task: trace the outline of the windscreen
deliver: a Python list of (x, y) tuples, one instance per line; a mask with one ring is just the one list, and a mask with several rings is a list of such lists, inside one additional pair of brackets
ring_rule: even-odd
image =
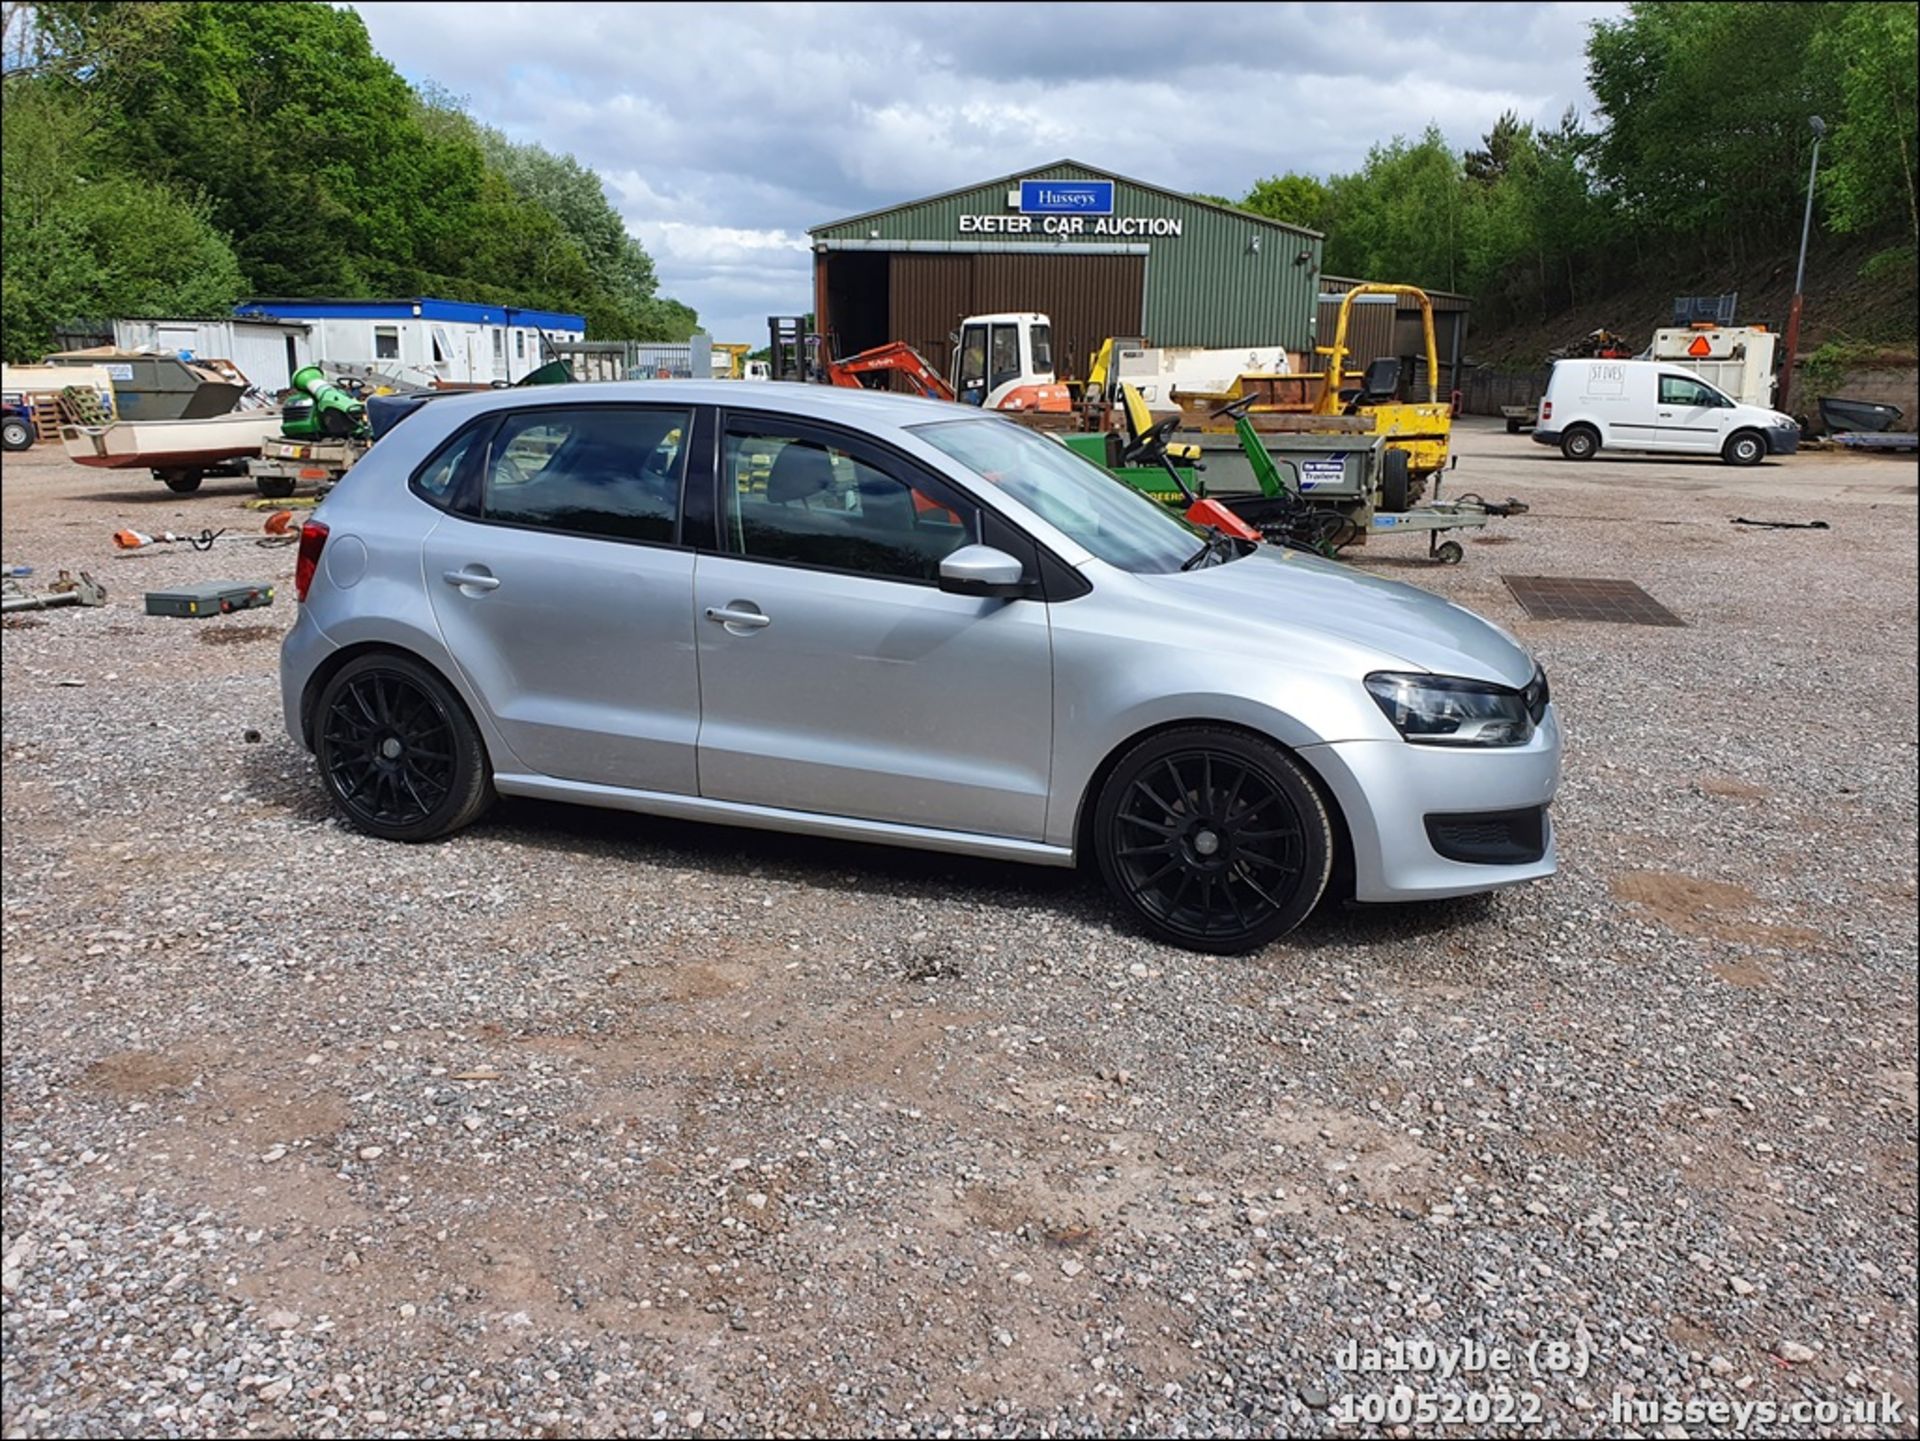
[(1198, 533), (1155, 502), (1053, 439), (1006, 420), (985, 419), (914, 426), (913, 433), (964, 466), (970, 473), (1007, 494), (1107, 563), (1134, 573), (1170, 573), (1194, 555)]

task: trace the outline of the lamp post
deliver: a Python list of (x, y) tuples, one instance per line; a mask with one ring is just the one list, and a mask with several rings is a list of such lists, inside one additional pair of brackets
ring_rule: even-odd
[(1814, 141), (1795, 284), (1785, 334), (1785, 354), (1777, 398), (1777, 408), (1785, 412), (1790, 399), (1803, 305), (1803, 284), (1820, 144), (1826, 132), (1824, 121), (1816, 115), (1809, 118)]

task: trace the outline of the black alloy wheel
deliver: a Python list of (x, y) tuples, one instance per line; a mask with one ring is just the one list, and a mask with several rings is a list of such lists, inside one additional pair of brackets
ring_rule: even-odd
[(370, 654), (348, 663), (325, 686), (316, 713), (316, 748), (324, 782), (336, 805), (357, 828), (382, 838), (411, 841), (431, 839), (460, 828), (478, 816), (492, 797), (481, 739), (457, 697), (433, 672), (406, 657)]
[(1096, 850), (1107, 883), (1154, 935), (1189, 948), (1229, 955), (1256, 949), (1296, 926), (1311, 910), (1325, 889), (1332, 863), (1331, 825), (1321, 799), (1296, 762), (1272, 744), (1243, 733), (1192, 727), (1150, 738), (1124, 757), (1104, 787), (1096, 816)]

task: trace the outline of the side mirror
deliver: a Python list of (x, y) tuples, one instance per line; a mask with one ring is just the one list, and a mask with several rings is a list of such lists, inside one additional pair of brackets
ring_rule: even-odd
[(939, 566), (939, 589), (946, 593), (987, 598), (1018, 598), (1027, 593), (1025, 573), (1020, 561), (1000, 550), (981, 544), (969, 544), (944, 557)]

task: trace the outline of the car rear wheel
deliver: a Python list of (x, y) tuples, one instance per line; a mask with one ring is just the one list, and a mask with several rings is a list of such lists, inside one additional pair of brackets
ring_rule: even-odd
[(1177, 945), (1220, 955), (1256, 950), (1292, 929), (1312, 910), (1327, 886), (1334, 848), (1331, 822), (1322, 799), (1297, 762), (1274, 744), (1244, 733), (1212, 727), (1187, 727), (1150, 737), (1123, 756), (1101, 790), (1095, 811), (1093, 845), (1104, 881), (1151, 935)]
[(1564, 456), (1571, 460), (1581, 461), (1590, 460), (1600, 448), (1599, 436), (1592, 428), (1583, 425), (1570, 428), (1562, 437), (1561, 448)]
[(430, 669), (406, 656), (373, 653), (350, 661), (326, 683), (315, 711), (316, 751), (324, 785), (339, 810), (356, 828), (388, 840), (425, 841), (449, 834), (477, 820), (494, 798), (482, 739), (457, 695)]
[(1766, 454), (1766, 444), (1761, 436), (1751, 431), (1741, 431), (1729, 438), (1723, 450), (1723, 460), (1729, 464), (1744, 467), (1758, 465)]

